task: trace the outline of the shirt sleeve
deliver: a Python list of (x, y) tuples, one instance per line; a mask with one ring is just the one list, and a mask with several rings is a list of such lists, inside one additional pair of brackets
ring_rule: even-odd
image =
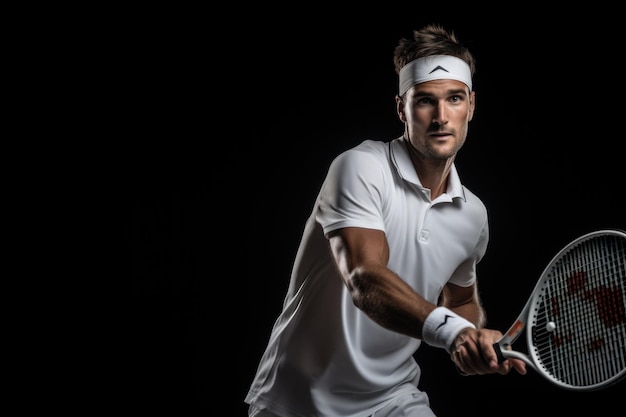
[(459, 265), (449, 280), (449, 282), (463, 287), (469, 286), (476, 282), (477, 276), (476, 271), (476, 267), (485, 254), (487, 249), (489, 238), (489, 229), (486, 217), (484, 223), (472, 256), (470, 257), (464, 262)]
[(339, 155), (331, 164), (318, 196), (315, 216), (317, 221), (322, 227), (325, 233), (341, 228), (350, 227), (360, 227), (380, 230), (384, 230), (383, 215), (383, 198), (385, 190), (385, 171), (379, 155), (356, 149), (351, 149)]

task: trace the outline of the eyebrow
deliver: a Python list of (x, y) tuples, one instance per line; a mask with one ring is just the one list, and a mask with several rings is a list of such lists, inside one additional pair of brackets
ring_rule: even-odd
[[(445, 92), (446, 96), (457, 95), (463, 95), (467, 96), (468, 94), (464, 88), (459, 88), (461, 89), (450, 89)], [(421, 90), (417, 90), (413, 93), (412, 97), (418, 97), (433, 96), (434, 94), (427, 92), (429, 91)]]

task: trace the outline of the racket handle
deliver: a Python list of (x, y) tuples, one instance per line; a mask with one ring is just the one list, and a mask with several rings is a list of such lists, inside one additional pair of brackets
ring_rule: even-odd
[(524, 362), (531, 368), (538, 372), (536, 365), (532, 361), (528, 356), (520, 352), (515, 351), (507, 349), (506, 351), (502, 350), (502, 346), (497, 342), (492, 345), (495, 351), (498, 359), (498, 363), (502, 363), (505, 360), (510, 358), (522, 360)]
[(503, 354), (502, 351), (500, 344), (496, 342), (496, 343), (493, 344), (493, 347), (497, 356), (498, 360), (498, 363), (501, 363), (506, 359)]

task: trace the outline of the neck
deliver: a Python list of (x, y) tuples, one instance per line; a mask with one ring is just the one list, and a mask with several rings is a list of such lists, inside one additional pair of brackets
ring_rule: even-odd
[(422, 185), (430, 190), (431, 194), (431, 199), (435, 199), (447, 190), (448, 177), (454, 160), (454, 156), (444, 159), (429, 158), (418, 152), (413, 146), (408, 139), (405, 138), (406, 145), (411, 160), (417, 175)]

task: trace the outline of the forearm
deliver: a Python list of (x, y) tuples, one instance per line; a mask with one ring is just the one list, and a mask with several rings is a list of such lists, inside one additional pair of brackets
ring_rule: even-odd
[(347, 282), (354, 304), (372, 319), (385, 328), (416, 338), (421, 338), (423, 325), (426, 318), (436, 306), (426, 300), (414, 290), (392, 271), (383, 267), (373, 267), (369, 269), (361, 268), (354, 271)]
[(444, 306), (448, 308), (460, 316), (464, 318), (474, 324), (478, 328), (483, 328), (486, 324), (486, 314), (484, 308), (477, 301), (473, 301), (468, 303), (460, 305), (454, 306)]
[(443, 290), (440, 305), (449, 309), (472, 323), (478, 328), (483, 328), (486, 324), (486, 313), (481, 302), (476, 283), (468, 287), (463, 287), (453, 284), (447, 284)]

